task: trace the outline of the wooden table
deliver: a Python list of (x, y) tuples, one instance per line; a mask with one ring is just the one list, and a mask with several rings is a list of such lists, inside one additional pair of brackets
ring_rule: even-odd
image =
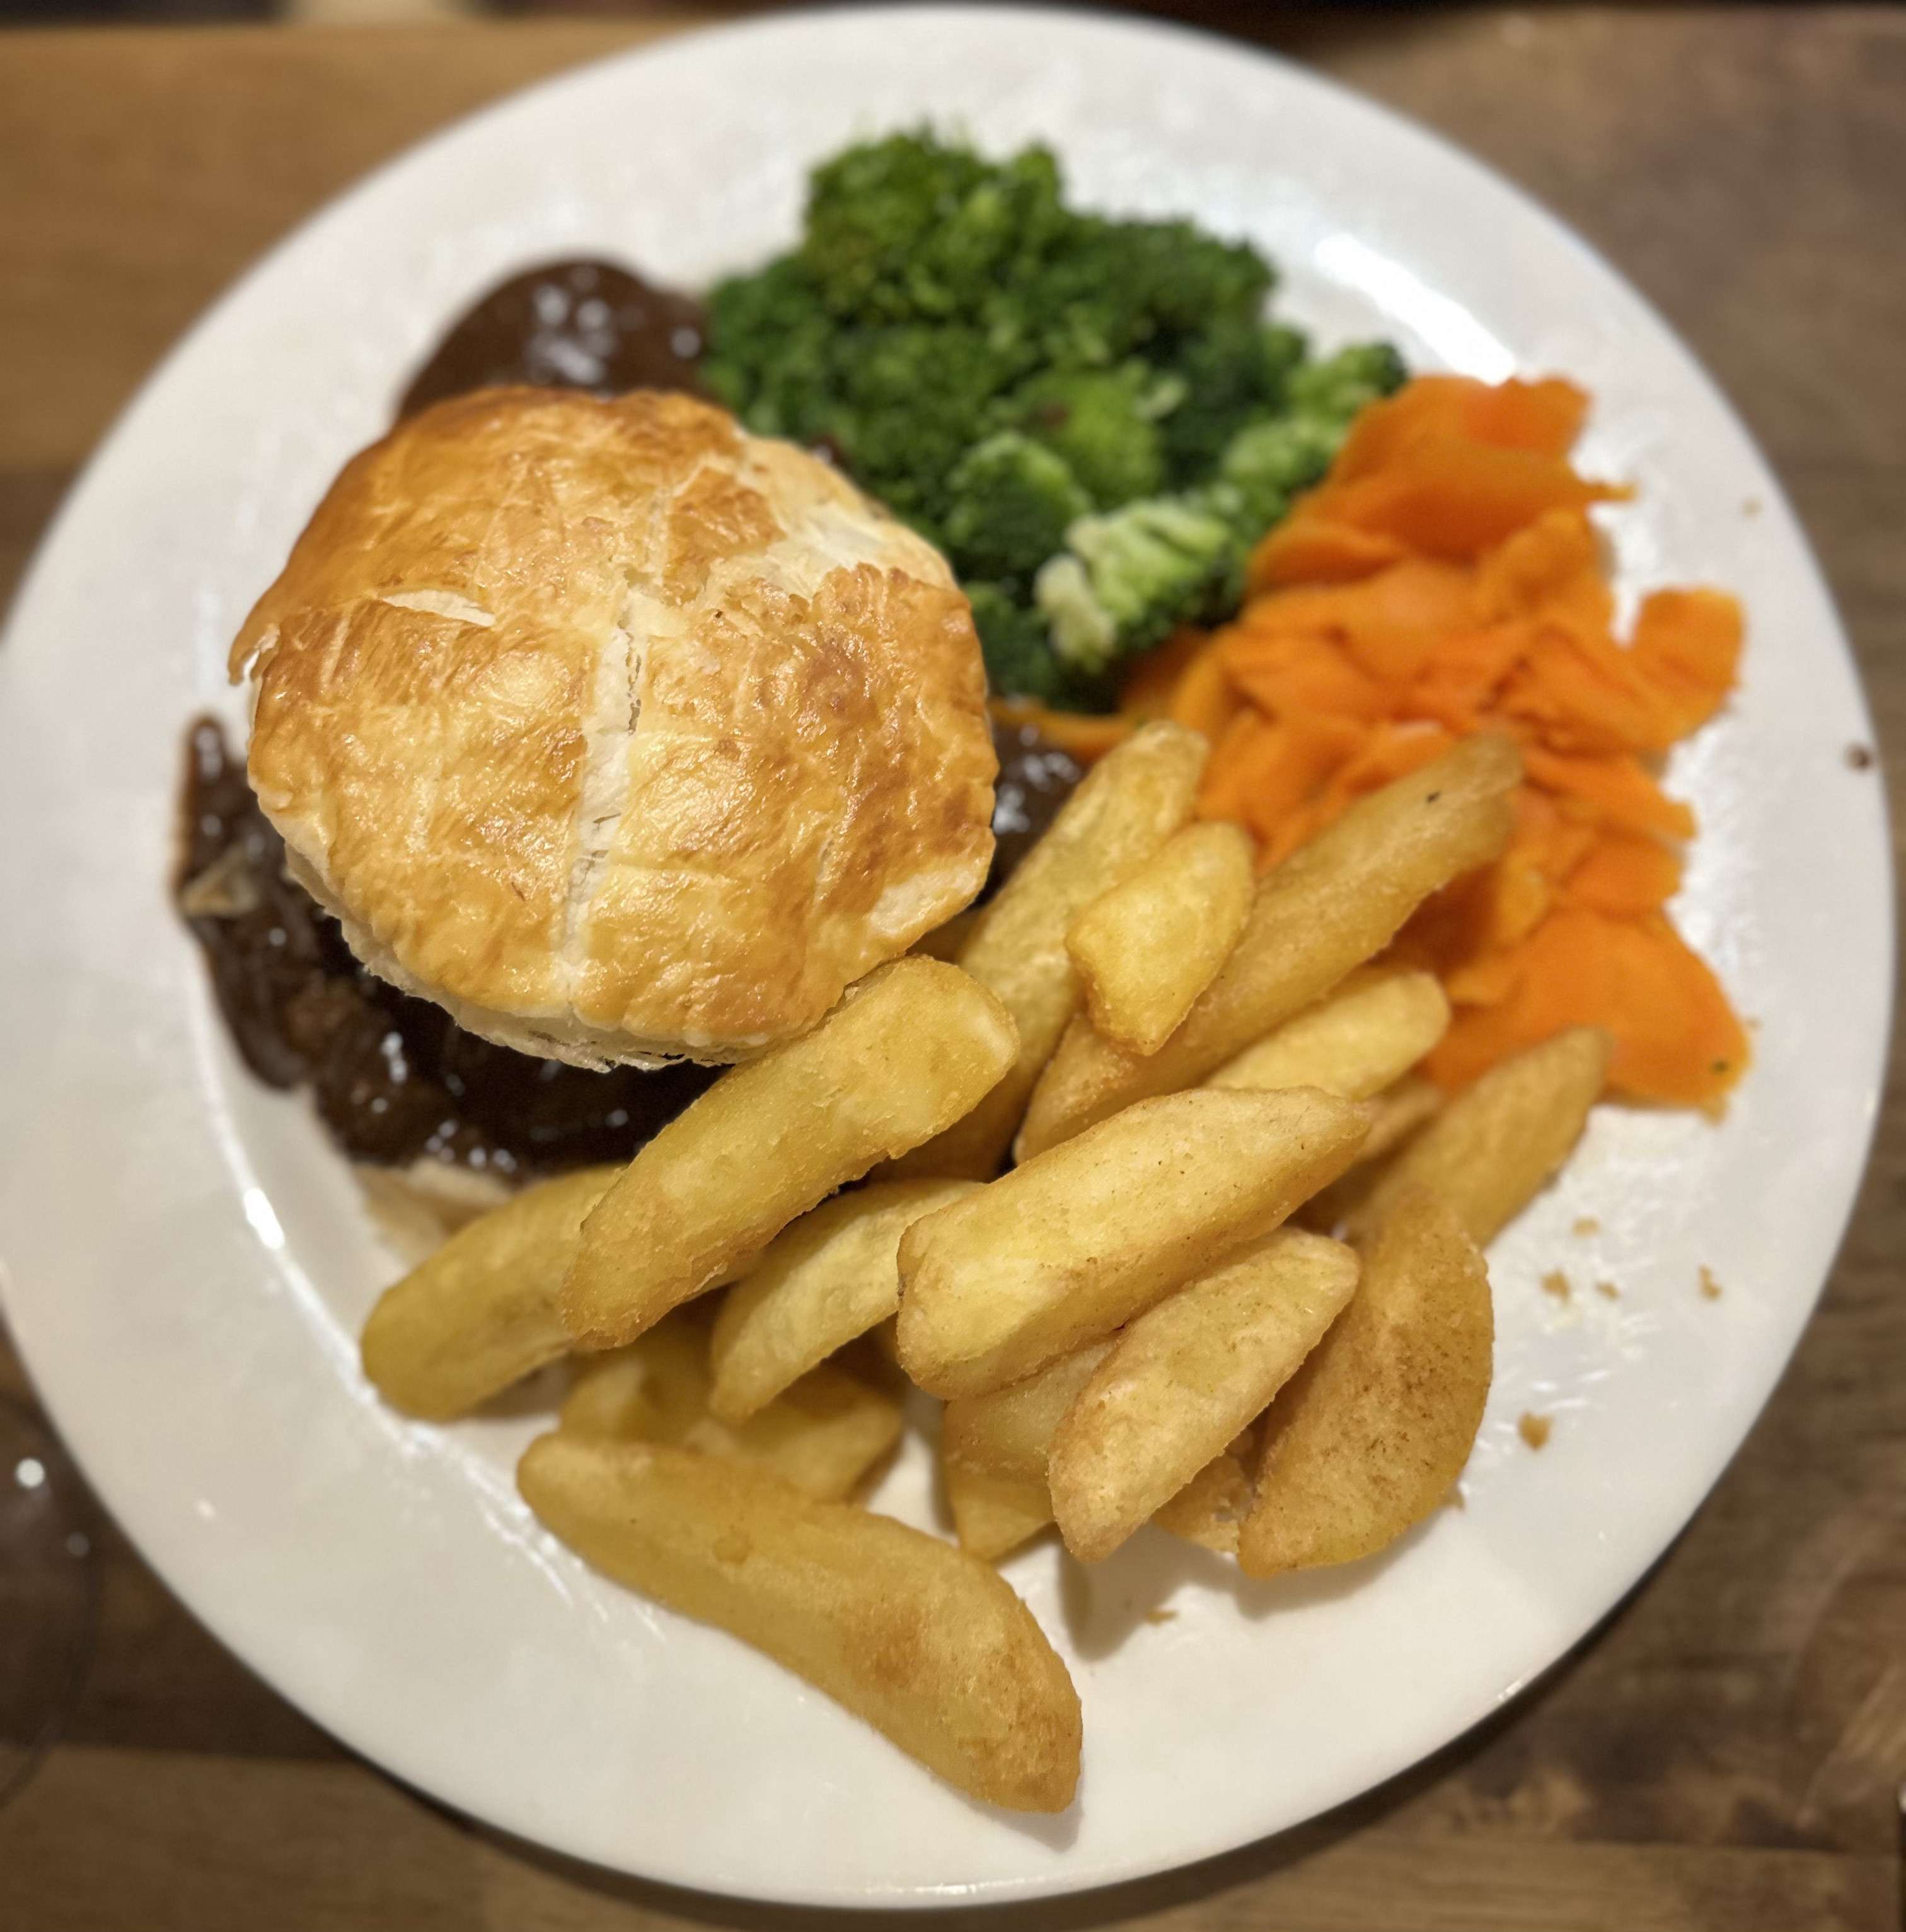
[[(1826, 1300), (1781, 1388), (1733, 1468), (1685, 1536), (1595, 1640), (1512, 1709), (1408, 1777), (1312, 1826), (1189, 1872), (1028, 1912), (957, 1916), (1002, 1927), (1286, 1928), (1620, 1932), (1878, 1932), (1901, 1922), (1896, 1791), (1906, 1764), (1906, 1150), (1896, 1079), (1873, 1175)], [(1565, 10), (1242, 20), (1288, 51), (1438, 126), (1522, 181), (1607, 252), (1686, 334), (1739, 403), (1793, 490), (1843, 604), (1881, 722), (1897, 748), (1906, 691), (1906, 14), (1820, 7), (1710, 12)], [(538, 75), (668, 30), (692, 17), (443, 30), (14, 34), (0, 44), (0, 589), (11, 582), (74, 471), (151, 362), (227, 280), (290, 224), (372, 164), (452, 116)], [(0, 1818), (0, 1927), (5, 1932), (518, 1932), (822, 1922), (605, 1877), (473, 1829), (356, 1762), (223, 1652), (104, 1524), (101, 1612), (91, 1672), (62, 1741)], [(0, 1391), (31, 1397), (0, 1340)]]

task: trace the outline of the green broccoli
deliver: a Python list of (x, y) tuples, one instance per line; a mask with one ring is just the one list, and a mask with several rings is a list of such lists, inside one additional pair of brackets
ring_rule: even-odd
[(947, 481), (951, 501), (944, 518), (944, 540), (950, 560), (962, 578), (992, 578), (1030, 576), (1043, 560), (1062, 546), (1067, 527), (1091, 508), (1091, 499), (1061, 454), (1015, 431), (1001, 431), (972, 446), (956, 464)]
[(965, 584), (992, 688), (1005, 695), (1031, 698), (1060, 708), (1087, 709), (1109, 703), (1109, 694), (1102, 688), (1103, 681), (1078, 672), (1053, 652), (1046, 614), (1016, 597), (1009, 586), (982, 580)]
[(705, 380), (752, 428), (825, 448), (856, 481), (949, 554), (971, 596), (995, 688), (1082, 709), (1110, 702), (1114, 666), (1185, 622), (1221, 616), (1239, 598), (1247, 548), (1326, 467), (1355, 410), (1402, 380), (1402, 363), (1386, 345), (1363, 345), (1312, 364), (1301, 335), (1263, 319), (1274, 272), (1257, 251), (1178, 220), (1126, 221), (1068, 211), (1053, 154), (1036, 146), (997, 162), (921, 131), (847, 148), (814, 171), (800, 246), (711, 292)]
[(1400, 359), (1388, 344), (1355, 344), (1321, 362), (1298, 364), (1287, 376), (1286, 412), (1245, 424), (1225, 446), (1217, 467), (1220, 482), (1235, 493), (1239, 527), (1253, 538), (1281, 519), (1295, 494), (1322, 480), (1358, 412), (1397, 386), (1404, 375)]
[(1101, 673), (1118, 660), (1157, 645), (1180, 624), (1208, 620), (1235, 602), (1241, 592), (1245, 547), (1222, 510), (1194, 495), (1143, 500), (1106, 514), (1082, 518), (1067, 532), (1067, 548), (1042, 566), (1034, 581), (1035, 602), (1049, 622), (1052, 650), (1076, 673)]
[[(1184, 387), (1170, 366), (1203, 330), (1255, 324), (1272, 274), (1254, 250), (1208, 236), (1188, 222), (1123, 222), (1065, 210), (1052, 155), (1034, 147), (998, 164), (923, 134), (900, 135), (846, 150), (815, 172), (800, 248), (753, 274), (725, 280), (710, 296), (707, 380), (753, 429), (831, 446), (858, 482), (936, 541), (952, 508), (951, 473), (962, 454), (995, 431), (1016, 428), (1053, 444), (1103, 506), (1163, 485), (1157, 416)], [(1070, 435), (1045, 434), (1016, 394), (1031, 380), (1097, 372), (1106, 383), (1043, 399), (1066, 403)]]
[(968, 148), (921, 134), (901, 134), (848, 148), (815, 170), (811, 179), (800, 255), (827, 308), (857, 325), (948, 319), (977, 321), (995, 292), (1036, 274), (1049, 247), (1076, 220), (1061, 206), (1059, 169), (1050, 150), (1032, 146), (1000, 164), (988, 163)]
[(1353, 344), (1321, 361), (1304, 364), (1291, 371), (1286, 386), (1288, 406), (1293, 412), (1331, 420), (1345, 428), (1364, 406), (1394, 392), (1407, 379), (1407, 370), (1397, 351), (1389, 344), (1379, 341)]
[(1291, 415), (1266, 418), (1239, 430), (1224, 450), (1220, 467), (1220, 484), (1229, 487), (1226, 500), (1237, 526), (1253, 537), (1268, 529), (1283, 516), (1293, 496), (1322, 478), (1342, 440), (1343, 427), (1319, 416)]
[(1181, 399), (1165, 418), (1161, 428), (1169, 479), (1175, 488), (1189, 487), (1208, 477), (1240, 425), (1278, 409), (1283, 402), (1288, 378), (1307, 355), (1307, 342), (1300, 331), (1250, 318), (1223, 322), (1184, 340), (1171, 366), (1181, 389)]
[(1092, 501), (1087, 507), (1107, 508), (1159, 491), (1164, 485), (1164, 458), (1160, 421), (1182, 395), (1182, 384), (1159, 375), (1142, 362), (1132, 360), (1110, 370), (1053, 370), (1037, 376), (1014, 393), (1010, 406), (1017, 426), (1061, 455)]

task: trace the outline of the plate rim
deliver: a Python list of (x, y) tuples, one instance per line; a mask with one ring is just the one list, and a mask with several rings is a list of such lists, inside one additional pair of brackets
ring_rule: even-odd
[[(199, 340), (245, 302), (250, 289), (325, 224), (350, 220), (391, 176), (543, 94), (558, 94), (581, 77), (643, 62), (689, 45), (799, 33), (815, 23), (934, 21), (980, 28), (1005, 20), (1076, 33), (1187, 43), (1246, 65), (1268, 62), (1286, 81), (1330, 98), (1336, 107), (1392, 123), (1506, 197), (1643, 311), (1717, 412), (1757, 461), (1796, 538), (1796, 560), (1831, 622), (1832, 638), (1848, 673), (1852, 700), (1869, 739), (1873, 719), (1859, 667), (1829, 581), (1781, 482), (1726, 392), (1656, 307), (1589, 242), (1513, 179), (1415, 118), (1274, 51), (1180, 22), (1070, 8), (962, 4), (911, 7), (889, 4), (822, 6), (665, 34), (550, 74), (474, 109), (371, 167), (302, 218), (234, 278), (161, 356), (100, 438), (43, 532), (13, 598), (0, 648), (4, 662), (68, 525), (128, 428)], [(797, 1887), (714, 1888), (695, 1880), (638, 1873), (647, 1882), (703, 1896), (831, 1906), (866, 1905), (935, 1906), (1095, 1893), (1155, 1874), (1202, 1864), (1301, 1822), (1292, 1819), (1268, 1834), (1218, 1831), (1205, 1844), (1075, 1882), (1061, 1870), (972, 1888)], [(1490, 1705), (1428, 1748), (1447, 1748), (1592, 1640), (1700, 1510), (1784, 1376), (1842, 1250), (1879, 1124), (1877, 1106), (1868, 1106), (1858, 1153), (1841, 1177), (1846, 1196), (1831, 1252), (1768, 1390), (1725, 1445), (1712, 1476), (1667, 1540), (1627, 1573), (1571, 1642), (1503, 1689)], [(349, 1724), (315, 1714), (311, 1702), (279, 1690), (281, 1673), (257, 1658), (254, 1646), (228, 1636), (215, 1600), (176, 1580), (173, 1552), (158, 1561), (110, 1499), (116, 1484), (102, 1484), (68, 1435), (35, 1371), (10, 1273), (0, 1260), (0, 1299), (41, 1403), (95, 1492), (140, 1552), (183, 1605), (247, 1666), (333, 1736), (400, 1780), (440, 1793), (441, 1780), (395, 1768), (392, 1753), (354, 1742)], [(1880, 916), (1885, 1007), (1871, 1050), (1868, 1078), (1875, 1096), (1883, 1088), (1893, 1022), (1897, 902), (1890, 872)], [(563, 1851), (600, 1869), (632, 1870), (494, 1820), (482, 1804), (446, 1798), (503, 1836)], [(1324, 1801), (1313, 1819), (1399, 1775), (1428, 1754), (1415, 1752), (1375, 1778)], [(1869, 809), (1883, 845), (1889, 817), (1885, 789), (1875, 784)]]

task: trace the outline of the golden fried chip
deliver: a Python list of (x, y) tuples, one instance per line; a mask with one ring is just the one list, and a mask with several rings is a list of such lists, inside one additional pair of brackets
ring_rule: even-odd
[(1191, 1092), (1141, 1102), (908, 1228), (899, 1253), (903, 1288), (898, 1330), (902, 1366), (922, 1388), (948, 1398), (996, 1389), (1117, 1328), (1178, 1286), (1217, 1266), (1274, 1228), (1347, 1165), (1367, 1128), (1365, 1109), (1312, 1089), (1271, 1094)]
[(959, 1546), (981, 1560), (995, 1563), (1049, 1526), (1053, 1519), (1045, 1484), (994, 1476), (943, 1459), (941, 1472)]
[(1259, 1414), (1317, 1344), (1349, 1300), (1358, 1281), (1358, 1262), (1352, 1250), (1314, 1234), (1286, 1228), (1229, 1264), (1203, 1276), (1139, 1316), (1126, 1328), (1067, 1410), (1052, 1438), (1046, 1475), (1055, 1516), (1067, 1549), (1083, 1562), (1101, 1561), (1182, 1490)]
[(729, 1423), (741, 1424), (834, 1352), (893, 1316), (899, 1304), (897, 1246), (907, 1226), (925, 1214), (974, 1190), (978, 1184), (958, 1180), (902, 1180), (875, 1184), (824, 1203), (783, 1230), (725, 1297), (715, 1321), (710, 1358), (713, 1381), (710, 1407)]
[(1412, 1075), (1403, 1078), (1373, 1099), (1375, 1112), (1368, 1136), (1352, 1168), (1377, 1160), (1399, 1145), (1439, 1113), (1445, 1103), (1444, 1093), (1432, 1080)]
[(1246, 1430), (1152, 1516), (1154, 1526), (1219, 1554), (1235, 1556), (1240, 1523), (1248, 1510), (1253, 1490), (1253, 1473), (1256, 1458), (1256, 1436), (1254, 1427)]
[(1043, 1490), (1052, 1442), (1068, 1409), (1113, 1345), (1102, 1340), (1060, 1358), (1019, 1382), (981, 1394), (957, 1398), (947, 1402), (942, 1418), (941, 1453), (947, 1463)]
[(1445, 1102), (1442, 1090), (1428, 1078), (1409, 1075), (1370, 1101), (1374, 1113), (1370, 1132), (1352, 1164), (1341, 1177), (1307, 1202), (1297, 1218), (1306, 1226), (1328, 1234), (1351, 1224), (1383, 1175), (1382, 1156), (1396, 1149), (1439, 1113)]
[(1238, 1558), (1246, 1573), (1257, 1576), (1354, 1561), (1383, 1548), (1440, 1505), (1466, 1463), (1481, 1420), (1492, 1372), (1493, 1310), (1483, 1258), (1447, 1205), (1421, 1190), (1400, 1197), (1365, 1259), (1361, 1281), (1347, 1309), (1265, 1415), (1255, 1502), (1239, 1532)]
[(1396, 1202), (1413, 1189), (1426, 1187), (1442, 1196), (1472, 1240), (1485, 1246), (1557, 1172), (1579, 1139), (1590, 1109), (1604, 1087), (1612, 1042), (1599, 1028), (1571, 1029), (1500, 1063), (1451, 1100), (1381, 1174), (1368, 1195), (1348, 1218), (1352, 1238), (1364, 1237), (1379, 1226)]
[(1483, 736), (1466, 740), (1430, 765), (1364, 798), (1260, 881), (1245, 930), (1225, 965), (1175, 1034), (1152, 1055), (1135, 1055), (1097, 1034), (1082, 1017), (1073, 1021), (1035, 1088), (1016, 1148), (1025, 1160), (1139, 1099), (1193, 1085), (1322, 995), (1388, 944), (1408, 916), (1430, 892), (1501, 853), (1513, 827), (1510, 796), (1521, 774), (1520, 754), (1507, 740)]
[(1241, 827), (1210, 822), (1178, 832), (1153, 857), (1087, 908), (1073, 923), (1065, 943), (1080, 982), (1090, 1022), (1098, 1032), (1136, 1053), (1148, 1055), (1163, 1044), (1215, 976), (1239, 938), (1249, 913), (1254, 884), (1254, 847)]
[(1451, 1009), (1439, 981), (1429, 972), (1373, 965), (1353, 971), (1325, 997), (1287, 1021), (1211, 1075), (1204, 1084), (1226, 1090), (1262, 1090), (1308, 1084), (1349, 1099), (1367, 1099), (1391, 1085), (1436, 1046), (1447, 1029)]
[(902, 1405), (893, 1397), (824, 1362), (737, 1427), (709, 1413), (708, 1332), (677, 1315), (657, 1324), (627, 1348), (599, 1357), (580, 1376), (561, 1408), (560, 1426), (566, 1432), (612, 1439), (650, 1441), (679, 1446), (764, 1468), (816, 1499), (833, 1501), (848, 1498), (898, 1442), (902, 1428)]
[(562, 1282), (580, 1245), (582, 1222), (618, 1177), (619, 1168), (607, 1166), (585, 1169), (530, 1186), (464, 1227), (381, 1296), (365, 1323), (361, 1344), (365, 1373), (387, 1400), (413, 1415), (440, 1421), (465, 1414), (521, 1377), (566, 1353), (572, 1345), (557, 1306)]
[(1028, 1610), (991, 1567), (950, 1544), (852, 1505), (812, 1501), (778, 1478), (743, 1465), (665, 1446), (602, 1442), (559, 1432), (533, 1442), (518, 1466), (518, 1487), (542, 1522), (597, 1569), (674, 1610), (725, 1630), (777, 1660), (968, 1794), (1003, 1807), (1055, 1813), (1072, 1802), (1082, 1738), (1079, 1702), (1064, 1667)]
[(629, 1342), (674, 1306), (708, 1288), (817, 1202), (884, 1159), (919, 1144), (968, 1111), (1012, 1064), (1017, 1043), (1011, 1017), (993, 994), (956, 968), (923, 958), (906, 958), (881, 968), (856, 985), (815, 1030), (728, 1072), (644, 1147), (589, 1216), (560, 1294), (562, 1319), (577, 1346), (596, 1349)]
[(998, 1172), (1034, 1083), (1079, 1002), (1079, 983), (1064, 944), (1068, 929), (1082, 910), (1154, 853), (1189, 818), (1209, 746), (1200, 734), (1161, 722), (1144, 727), (1094, 766), (982, 914), (959, 956), (958, 964), (1001, 997), (1019, 1028), (1019, 1049), (1011, 1071), (965, 1119), (893, 1166), (896, 1174), (989, 1179)]

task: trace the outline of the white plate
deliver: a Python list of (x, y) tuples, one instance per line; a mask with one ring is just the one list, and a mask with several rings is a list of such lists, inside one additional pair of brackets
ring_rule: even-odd
[[(1577, 1641), (1667, 1545), (1721, 1471), (1771, 1390), (1812, 1306), (1848, 1210), (1877, 1104), (1890, 979), (1889, 881), (1878, 784), (1844, 756), (1870, 729), (1835, 614), (1778, 488), (1724, 402), (1658, 320), (1604, 263), (1503, 182), (1419, 130), (1301, 72), (1212, 40), (1138, 22), (952, 8), (797, 16), (682, 40), (545, 84), (459, 127), (377, 175), (297, 233), (213, 310), (146, 388), (86, 473), (38, 561), (0, 658), (0, 1208), (6, 1311), (46, 1400), (102, 1496), (173, 1588), (248, 1664), (354, 1748), (455, 1807), (570, 1853), (682, 1885), (819, 1904), (1034, 1895), (1104, 1883), (1217, 1852), (1347, 1799), (1473, 1724)], [(195, 708), (223, 703), (225, 645), (341, 459), (383, 427), (404, 374), (464, 301), (511, 269), (560, 252), (600, 250), (690, 286), (789, 239), (806, 164), (852, 137), (934, 118), (996, 149), (1040, 136), (1060, 148), (1079, 200), (1119, 211), (1184, 212), (1263, 244), (1286, 272), (1286, 309), (1325, 332), (1386, 332), (1419, 367), (1569, 371), (1597, 397), (1589, 465), (1639, 482), (1640, 502), (1611, 518), (1624, 585), (1707, 579), (1739, 590), (1751, 619), (1743, 690), (1670, 770), (1704, 821), (1678, 916), (1757, 1021), (1757, 1064), (1726, 1122), (1603, 1108), (1566, 1177), (1496, 1246), (1499, 1367), (1466, 1497), (1385, 1558), (1311, 1580), (1257, 1587), (1154, 1532), (1088, 1576), (1040, 1546), (1007, 1567), (1074, 1670), (1087, 1714), (1081, 1802), (1061, 1820), (1026, 1823), (971, 1804), (764, 1659), (597, 1580), (527, 1520), (509, 1474), (533, 1416), (433, 1430), (385, 1413), (359, 1378), (353, 1336), (392, 1264), (303, 1103), (265, 1092), (239, 1069), (164, 892), (181, 728)], [(930, 1523), (926, 1457), (917, 1445), (880, 1493), (881, 1507)], [(1536, 1284), (1556, 1264), (1622, 1291), (1558, 1306)], [(1525, 1409), (1556, 1419), (1539, 1456), (1516, 1436)]]

